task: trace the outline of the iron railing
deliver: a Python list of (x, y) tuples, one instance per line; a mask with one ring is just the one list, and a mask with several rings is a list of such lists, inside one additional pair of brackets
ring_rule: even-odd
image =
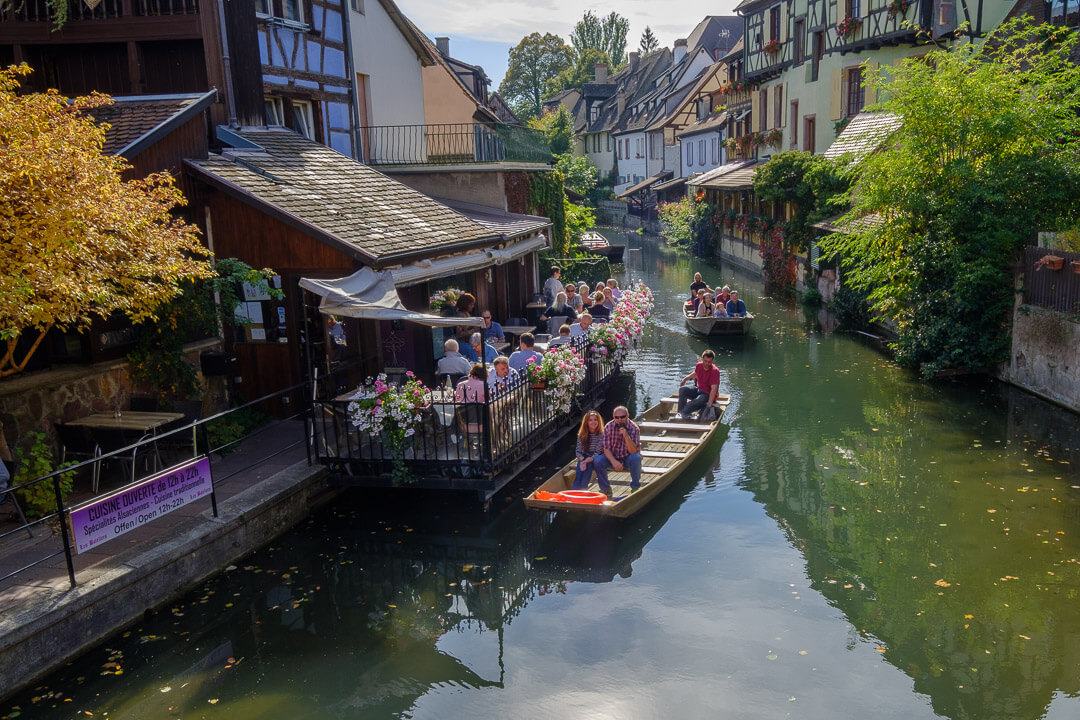
[[(1024, 302), (1030, 305), (1070, 313), (1080, 314), (1080, 275), (1071, 263), (1080, 261), (1080, 253), (1055, 250), (1028, 245), (1025, 252), (1024, 277)], [(1055, 256), (1062, 259), (1061, 268), (1054, 270), (1042, 260), (1045, 256)]]
[[(109, 20), (127, 17), (153, 17), (191, 15), (199, 14), (199, 0), (102, 0), (92, 7), (82, 0), (68, 0), (68, 9), (67, 22), (98, 20)], [(0, 21), (37, 22), (51, 22), (56, 18), (48, 0), (24, 0), (20, 2), (0, 3)]]
[[(271, 423), (255, 429), (243, 437), (216, 445), (212, 443), (206, 425), (227, 418), (232, 414), (290, 394), (300, 388), (307, 397), (311, 383), (303, 383), (260, 398), (204, 419), (166, 429), (152, 437), (57, 470), (47, 475), (0, 490), (0, 498), (44, 483), (51, 487), (55, 500), (52, 511), (11, 530), (0, 532), (0, 550), (5, 543), (18, 541), (17, 535), (25, 532), (33, 536), (33, 530), (49, 532), (51, 527), (60, 527), (59, 538), (34, 545), (40, 552), (19, 557), (25, 564), (0, 576), (0, 584), (61, 555), (65, 557), (69, 582), (73, 588), (76, 584), (73, 549), (73, 539), (69, 537), (67, 517), (72, 505), (66, 504), (59, 487), (61, 476), (70, 472), (79, 473), (115, 459), (130, 463), (138, 469), (138, 462), (143, 461), (142, 472), (129, 484), (103, 491), (99, 495), (119, 493), (170, 467), (205, 456), (210, 460), (212, 475), (211, 487), (215, 489), (230, 479), (297, 447), (308, 440), (303, 426), (298, 426), (293, 441), (283, 445), (278, 441), (273, 448), (260, 448), (251, 463), (236, 462), (227, 474), (213, 474), (215, 465), (239, 443), (276, 427), (279, 423)], [(306, 420), (309, 408), (301, 407), (291, 416), (278, 421)], [(217, 516), (216, 496), (212, 490), (209, 498), (213, 516)], [(174, 448), (179, 451), (169, 456), (167, 448)]]
[(476, 164), (506, 162), (547, 163), (551, 160), (550, 147), (540, 132), (519, 126), (500, 124), (457, 123), (430, 125), (365, 126), (357, 129), (364, 162), (370, 165), (431, 165)]
[[(434, 479), (489, 480), (547, 442), (556, 428), (563, 429), (578, 409), (595, 401), (618, 374), (619, 366), (605, 359), (593, 358), (586, 361), (586, 376), (579, 384), (575, 408), (569, 414), (556, 411), (546, 397), (546, 390), (534, 388), (526, 378), (518, 376), (508, 387), (485, 395), (483, 402), (458, 402), (445, 390), (435, 390), (421, 411), (422, 420), (414, 435), (409, 438), (396, 451), (381, 438), (358, 430), (349, 418), (350, 399), (316, 401), (313, 405), (312, 439), (314, 456), (336, 475), (371, 478), (391, 475), (396, 463), (403, 463), (413, 478)], [(583, 357), (587, 357), (588, 339), (579, 336), (571, 344)]]

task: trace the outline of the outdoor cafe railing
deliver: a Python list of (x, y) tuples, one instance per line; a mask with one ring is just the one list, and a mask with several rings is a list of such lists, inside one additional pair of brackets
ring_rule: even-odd
[[(50, 474), (17, 484), (0, 491), (0, 495), (15, 494), (41, 484), (51, 489), (55, 501), (51, 511), (11, 530), (0, 532), (0, 546), (19, 540), (15, 536), (24, 533), (59, 531), (59, 547), (52, 540), (36, 543), (41, 552), (25, 559), (25, 564), (1, 576), (0, 587), (6, 581), (62, 555), (66, 558), (67, 575), (71, 586), (75, 587), (74, 542), (66, 519), (72, 504), (65, 502), (60, 486), (61, 476), (67, 473), (81, 474), (92, 470), (92, 466), (123, 458), (125, 462), (156, 461), (152, 470), (146, 466), (134, 482), (103, 491), (98, 496), (120, 493), (171, 467), (206, 456), (211, 468), (210, 510), (215, 518), (218, 514), (215, 490), (234, 477), (285, 453), (305, 443), (307, 460), (311, 463), (310, 448), (306, 446), (307, 435), (303, 425), (297, 424), (295, 438), (283, 445), (278, 438), (272, 447), (261, 447), (251, 462), (230, 462), (228, 471), (214, 476), (214, 467), (241, 442), (249, 441), (285, 422), (306, 420), (308, 407), (301, 407), (290, 416), (254, 429), (243, 437), (212, 444), (208, 425), (228, 418), (233, 414), (288, 395), (301, 388), (305, 397), (310, 397), (310, 383), (302, 383), (265, 396), (212, 416), (165, 430), (150, 438), (56, 470)], [(180, 454), (169, 457), (162, 468), (156, 465), (162, 449), (181, 447)]]
[[(547, 390), (535, 388), (527, 378), (519, 376), (503, 388), (485, 393), (484, 402), (464, 402), (455, 400), (451, 391), (434, 389), (420, 410), (421, 420), (414, 434), (396, 447), (383, 438), (358, 430), (350, 418), (350, 398), (316, 401), (313, 405), (313, 445), (316, 458), (339, 475), (374, 477), (393, 474), (395, 463), (403, 463), (412, 478), (445, 479), (448, 485), (461, 486), (460, 480), (488, 480), (548, 442), (554, 430), (574, 421), (580, 408), (594, 401), (618, 373), (618, 365), (605, 359), (586, 359), (586, 375), (577, 388), (576, 407), (568, 413), (559, 412), (546, 397)], [(587, 340), (578, 337), (572, 345), (587, 358)]]
[(541, 133), (524, 127), (501, 124), (487, 125), (476, 123), (454, 123), (450, 124), (424, 125), (368, 126), (358, 128), (364, 161), (371, 165), (434, 165), (512, 162), (547, 163), (551, 158), (550, 148)]

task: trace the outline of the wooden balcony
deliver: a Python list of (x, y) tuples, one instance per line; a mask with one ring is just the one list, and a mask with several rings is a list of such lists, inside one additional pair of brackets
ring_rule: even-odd
[[(102, 0), (92, 7), (83, 0), (68, 0), (68, 13), (66, 23), (109, 20), (131, 17), (158, 17), (192, 15), (199, 15), (199, 0)], [(6, 3), (0, 7), (0, 21), (4, 22), (47, 23), (54, 21), (54, 15), (47, 0), (26, 0), (22, 2)]]

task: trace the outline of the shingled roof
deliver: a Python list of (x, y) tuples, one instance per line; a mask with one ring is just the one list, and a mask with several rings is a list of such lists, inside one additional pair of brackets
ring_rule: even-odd
[(157, 140), (186, 122), (216, 99), (216, 90), (211, 92), (179, 95), (114, 97), (112, 104), (93, 109), (90, 113), (98, 124), (108, 124), (103, 152), (109, 155), (122, 155), (129, 160)]
[(240, 146), (202, 160), (185, 160), (185, 168), (197, 178), (245, 202), (268, 212), (290, 225), (378, 268), (414, 259), (452, 253), (498, 239), (502, 236), (423, 194), (337, 152), (281, 128), (233, 130), (233, 145)]
[(878, 149), (895, 130), (899, 128), (902, 122), (900, 117), (892, 114), (875, 112), (862, 112), (853, 117), (841, 133), (824, 153), (825, 158), (834, 158), (850, 156), (856, 163)]

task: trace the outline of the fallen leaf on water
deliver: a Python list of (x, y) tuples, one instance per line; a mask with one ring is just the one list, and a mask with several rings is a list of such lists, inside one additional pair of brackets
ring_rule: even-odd
[(1022, 634), (1019, 634), (1018, 637), (1019, 637), (1026, 640), (1030, 640), (1030, 637)]
[(973, 619), (974, 616), (971, 614), (965, 614), (964, 617), (964, 619)]
[(934, 583), (936, 586), (945, 587), (950, 587), (951, 583), (948, 582), (943, 579), (939, 579)]
[(216, 705), (219, 701), (219, 699), (215, 698), (211, 698), (213, 699), (209, 699), (208, 702), (213, 705)]
[(766, 656), (768, 660), (773, 661), (777, 660), (778, 656), (774, 653), (770, 653), (770, 654)]
[(880, 646), (875, 648), (876, 651), (882, 653), (886, 652), (887, 648), (883, 647)]
[(804, 656), (808, 654), (808, 651), (804, 650), (801, 650), (797, 652), (799, 653), (797, 654), (802, 655)]
[(160, 688), (160, 692), (163, 693), (167, 693), (171, 691), (172, 690), (171, 686), (167, 686)]
[(987, 509), (987, 513), (993, 514), (997, 512), (997, 510), (995, 509)]

